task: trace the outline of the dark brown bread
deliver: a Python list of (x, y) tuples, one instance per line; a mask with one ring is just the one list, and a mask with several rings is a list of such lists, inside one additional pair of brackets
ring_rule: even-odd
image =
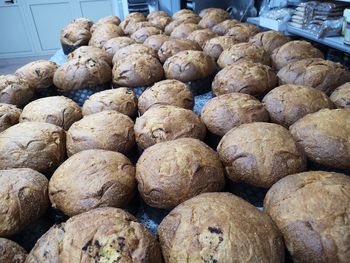
[(174, 20), (169, 23), (169, 24), (165, 26), (164, 31), (165, 34), (170, 35), (172, 35), (171, 34), (175, 28), (181, 24), (190, 23), (196, 24), (200, 21), (200, 17), (196, 16), (184, 16), (180, 19)]
[(146, 23), (150, 25), (150, 24), (142, 14), (140, 16), (136, 16), (129, 18), (131, 19), (126, 18), (125, 20), (121, 22), (120, 26), (124, 32), (125, 34), (130, 35), (134, 32), (136, 24), (137, 24), (140, 22), (148, 22)]
[(2, 238), (0, 238), (0, 262), (5, 263), (24, 263), (27, 256), (27, 252), (19, 245), (13, 241), (8, 239)]
[(290, 41), (292, 39), (279, 32), (273, 31), (272, 30), (270, 31), (261, 32), (255, 35), (250, 38), (249, 43), (262, 47), (269, 53), (267, 54), (272, 54), (272, 53), (275, 49), (280, 47)]
[(144, 42), (143, 44), (157, 51), (159, 50), (163, 43), (169, 40), (170, 40), (170, 36), (163, 34), (159, 34), (155, 35), (152, 35), (147, 38)]
[(159, 17), (169, 17), (168, 13), (164, 11), (153, 11), (149, 13), (146, 18), (148, 19), (146, 20), (152, 20)]
[(157, 53), (155, 50), (145, 45), (141, 44), (133, 44), (126, 46), (118, 50), (113, 57), (113, 59), (112, 63), (115, 64), (119, 61), (125, 58), (127, 58), (133, 55), (138, 55), (140, 58), (140, 56), (145, 54), (153, 56), (154, 58), (158, 58)]
[(206, 41), (208, 41), (208, 40), (218, 36), (216, 33), (209, 29), (202, 29), (198, 30), (195, 30), (186, 38), (193, 41), (197, 43), (201, 47), (203, 47)]
[(174, 13), (172, 17), (174, 19), (176, 19), (183, 15), (187, 15), (185, 14), (191, 15), (195, 15), (195, 14), (192, 10), (188, 9), (180, 9), (180, 10)]
[(167, 59), (180, 52), (180, 51), (191, 50), (196, 50), (200, 51), (201, 49), (199, 45), (195, 42), (191, 40), (185, 39), (169, 39), (163, 43), (158, 51), (158, 56), (161, 62), (164, 63)]
[(226, 34), (228, 30), (240, 22), (234, 19), (227, 19), (229, 20), (224, 20), (224, 21), (218, 24), (213, 27), (212, 26), (212, 30), (216, 33), (221, 36)]
[(229, 193), (204, 193), (190, 199), (179, 205), (166, 216), (161, 223), (158, 230), (161, 245), (164, 258), (166, 263), (187, 262), (249, 262), (280, 263), (284, 262), (284, 248), (283, 237), (271, 219), (265, 213), (261, 212), (253, 206), (244, 200)]
[(211, 28), (220, 23), (226, 20), (231, 18), (230, 14), (226, 11), (222, 9), (216, 8), (217, 9), (213, 9), (206, 11), (208, 12), (202, 12), (201, 15), (202, 19), (200, 20), (198, 24), (202, 27), (205, 28)]
[(150, 21), (151, 24), (159, 28), (163, 31), (165, 30), (165, 27), (173, 21), (171, 17), (157, 17), (151, 20)]
[(238, 127), (231, 130), (221, 139), (217, 149), (221, 160), (224, 164), (227, 176), (234, 182), (241, 181), (259, 187), (269, 188), (276, 182), (287, 175), (297, 173), (306, 170), (306, 158), (305, 154), (290, 134), (287, 129), (279, 125), (265, 122), (254, 122), (247, 124), (243, 124)]
[(103, 45), (103, 49), (113, 57), (116, 52), (122, 48), (136, 43), (135, 41), (128, 37), (124, 36), (125, 37), (116, 37), (109, 40)]
[(186, 39), (193, 31), (201, 29), (202, 28), (198, 25), (193, 23), (183, 23), (179, 25), (171, 32), (170, 36), (177, 39)]
[(22, 110), (18, 108), (14, 105), (4, 103), (0, 103), (0, 132), (1, 132), (14, 125), (18, 123), (19, 122), (19, 118), (22, 111)]
[(223, 187), (225, 182), (224, 173), (221, 162), (215, 152), (205, 144), (197, 139), (189, 138), (183, 138), (172, 141), (155, 144), (144, 151), (136, 165), (136, 178), (141, 196), (148, 205), (160, 208), (172, 208), (186, 200), (201, 193), (206, 192), (220, 191)]
[(250, 38), (260, 32), (259, 28), (253, 25), (245, 23), (238, 23), (226, 31), (225, 35), (228, 35), (232, 37), (238, 42), (248, 42)]
[(350, 83), (348, 82), (335, 89), (335, 91), (331, 94), (330, 98), (332, 102), (336, 105), (337, 108), (350, 108)]
[(90, 29), (90, 32), (93, 33), (97, 27), (98, 27), (104, 24), (113, 24), (119, 26), (119, 25), (121, 22), (120, 18), (116, 16), (110, 15), (112, 16), (107, 16), (99, 19), (96, 23), (94, 23)]
[(234, 45), (237, 44), (237, 41), (233, 38), (229, 36), (218, 36), (220, 37), (215, 37), (210, 39), (204, 44), (203, 49), (204, 52), (212, 57), (216, 60), (218, 59), (221, 54), (224, 50), (228, 49)]
[(68, 60), (75, 59), (83, 57), (88, 57), (93, 58), (96, 60), (102, 59), (110, 65), (112, 65), (112, 54), (108, 53), (101, 49), (93, 46), (83, 46), (76, 49), (72, 52), (68, 54), (67, 59)]
[(94, 46), (100, 48), (102, 48), (105, 43), (110, 39), (116, 37), (122, 36), (124, 35), (124, 31), (118, 26), (114, 24), (110, 24), (108, 23), (106, 24), (102, 24), (95, 29), (91, 36), (91, 40), (90, 38), (89, 43), (90, 46)]
[(157, 35), (162, 33), (162, 30), (156, 27), (151, 27), (152, 26), (148, 27), (144, 27), (139, 29), (132, 34), (131, 37), (137, 43), (143, 43), (149, 36), (153, 35)]
[(266, 211), (277, 225), (283, 235), (287, 247), (294, 262), (303, 262), (318, 263), (335, 262), (344, 263), (348, 262), (350, 255), (349, 244), (349, 235), (350, 224), (347, 219), (350, 215), (350, 198), (348, 193), (350, 192), (350, 177), (343, 174), (317, 171), (296, 174), (285, 177), (272, 186), (265, 197), (264, 204)]
[(74, 46), (78, 46), (87, 45), (92, 36), (90, 30), (90, 28), (85, 28), (80, 25), (74, 23), (70, 23), (61, 30), (60, 35), (60, 41), (62, 44)]
[(31, 100), (34, 94), (34, 88), (30, 87), (27, 82), (23, 79), (17, 76), (13, 75), (0, 75), (0, 103), (15, 104), (13, 105), (21, 106), (25, 104)]

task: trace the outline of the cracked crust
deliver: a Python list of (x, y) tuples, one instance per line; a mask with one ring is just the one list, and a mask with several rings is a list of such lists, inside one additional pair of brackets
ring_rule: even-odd
[(85, 56), (86, 57), (90, 57), (96, 59), (101, 59), (105, 61), (110, 65), (112, 65), (112, 55), (99, 48), (92, 46), (83, 46), (78, 48), (72, 52), (68, 54), (67, 59), (68, 60), (74, 59), (78, 59)]
[(291, 38), (282, 34), (282, 33), (274, 31), (270, 31), (260, 32), (249, 39), (249, 43), (262, 47), (266, 50), (268, 54), (272, 54), (273, 50), (280, 47), (290, 41), (291, 41)]
[(302, 118), (306, 115), (310, 113), (316, 112), (321, 109), (326, 108), (333, 108), (333, 105), (330, 99), (323, 92), (307, 86), (297, 85), (287, 84), (289, 85), (283, 85), (276, 88), (271, 91), (263, 98), (263, 102), (266, 108), (269, 113), (271, 121), (278, 124), (288, 128), (290, 126), (298, 120)]
[(164, 29), (164, 33), (168, 35), (172, 35), (171, 34), (175, 28), (182, 24), (190, 23), (193, 24), (198, 24), (201, 18), (199, 16), (195, 15), (183, 15), (179, 17), (179, 18), (172, 21), (167, 25), (166, 25)]
[(249, 94), (254, 96), (261, 95), (267, 92), (276, 87), (277, 83), (277, 79), (275, 74), (272, 69), (268, 66), (257, 63), (246, 61), (244, 61), (239, 63), (235, 63), (224, 68), (216, 75), (212, 84), (212, 89), (215, 95), (220, 95), (235, 92), (244, 93)]
[(12, 75), (0, 75), (0, 103), (15, 104), (13, 105), (21, 106), (25, 104), (31, 100), (34, 94), (34, 89), (28, 85), (28, 83), (23, 79), (18, 76)]
[(338, 262), (343, 263), (348, 262), (350, 255), (350, 224), (348, 219), (350, 216), (350, 178), (343, 174), (317, 171), (296, 174), (285, 177), (272, 186), (265, 197), (264, 204), (267, 213), (269, 214), (283, 234), (286, 245), (292, 257), (294, 262), (306, 262), (315, 263)]
[(146, 149), (139, 159), (136, 165), (136, 178), (141, 196), (148, 205), (159, 208), (172, 208), (186, 200), (201, 193), (206, 192), (220, 191), (224, 187), (225, 181), (222, 165), (216, 153), (204, 143), (196, 139), (190, 138), (183, 138), (172, 141), (159, 143)]
[(43, 173), (49, 172), (56, 168), (64, 159), (66, 144), (65, 131), (59, 127), (53, 124), (36, 122), (26, 122), (17, 124), (0, 133), (0, 169), (17, 168), (30, 168)]
[(8, 239), (2, 238), (0, 238), (0, 262), (5, 263), (24, 263), (27, 256), (27, 253), (21, 246), (14, 242)]
[(128, 158), (120, 153), (109, 151), (92, 149), (80, 152), (72, 156), (63, 163), (55, 172), (51, 178), (49, 184), (49, 197), (53, 207), (59, 209), (67, 215), (71, 216), (100, 207), (125, 207), (133, 197), (136, 189), (135, 170)]
[(132, 39), (137, 43), (142, 43), (149, 37), (153, 35), (158, 35), (162, 33), (162, 30), (157, 27), (151, 26), (146, 26), (148, 27), (143, 27), (137, 30), (131, 35), (131, 39)]
[(306, 158), (305, 154), (299, 145), (294, 140), (291, 134), (283, 127), (276, 124), (260, 122), (253, 122), (255, 123), (243, 124), (238, 127), (231, 130), (221, 139), (217, 149), (221, 160), (225, 167), (226, 173), (231, 180), (235, 182), (244, 182), (259, 187), (269, 188), (276, 182), (287, 175), (297, 173), (306, 170)]
[(201, 49), (199, 45), (195, 42), (191, 40), (187, 39), (169, 39), (163, 43), (158, 51), (158, 56), (161, 62), (163, 63), (169, 58), (173, 56), (181, 51), (190, 50), (196, 50), (200, 51)]
[(238, 43), (237, 42), (234, 38), (233, 38), (229, 36), (218, 36), (220, 37), (216, 37), (212, 38), (205, 42), (203, 49), (204, 52), (212, 57), (216, 60), (217, 60), (223, 51), (230, 48), (232, 46)]
[(115, 89), (107, 90), (98, 92), (90, 96), (85, 102), (82, 109), (82, 112), (84, 116), (100, 112), (106, 110), (114, 110), (131, 117), (135, 116), (137, 109), (137, 98), (133, 90), (126, 88), (119, 88)]
[(145, 149), (155, 144), (162, 142), (169, 141), (181, 138), (193, 138), (203, 140), (206, 135), (206, 127), (202, 121), (193, 111), (170, 105), (159, 105), (159, 106), (148, 109), (142, 116), (137, 118), (135, 122), (135, 140), (140, 148)]
[(187, 23), (182, 23), (176, 27), (174, 29), (171, 33), (170, 35), (172, 38), (179, 39), (186, 39), (193, 31), (201, 29), (201, 28), (198, 24), (185, 22)]
[(293, 136), (304, 149), (309, 159), (315, 162), (326, 166), (343, 169), (350, 169), (350, 111), (343, 109), (336, 109), (332, 110), (328, 109), (324, 109), (317, 112), (310, 114), (299, 120), (290, 127), (290, 131)]
[(147, 38), (144, 42), (143, 44), (157, 51), (158, 52), (163, 43), (169, 40), (170, 40), (170, 36), (163, 34), (159, 34), (155, 35), (152, 35)]
[(178, 206), (165, 217), (158, 228), (158, 232), (164, 258), (166, 263), (185, 262), (253, 262), (280, 263), (284, 262), (284, 245), (282, 235), (269, 217), (244, 200), (229, 193), (205, 193), (186, 201)]
[(212, 26), (212, 30), (216, 33), (221, 36), (225, 35), (229, 29), (233, 27), (237, 24), (240, 23), (238, 20), (232, 19), (227, 19), (229, 20), (224, 20), (224, 21), (218, 24), (213, 27)]
[(163, 31), (165, 30), (165, 27), (173, 21), (171, 17), (157, 17), (150, 20), (149, 20), (151, 24), (159, 28)]
[(277, 76), (278, 76), (280, 85), (285, 84), (291, 84), (304, 85), (312, 87), (322, 91), (329, 95), (338, 87), (343, 84), (350, 81), (350, 73), (347, 68), (339, 63), (334, 62), (317, 58), (312, 58), (308, 59), (304, 59), (291, 63), (284, 67), (278, 72)]
[(111, 15), (112, 16), (107, 16), (100, 19), (95, 23), (94, 23), (90, 29), (90, 32), (93, 33), (97, 27), (98, 27), (104, 24), (113, 24), (117, 26), (121, 23), (121, 21), (119, 17)]
[(267, 122), (269, 119), (268, 113), (262, 103), (251, 95), (239, 93), (232, 93), (228, 94), (222, 95), (211, 99), (202, 107), (201, 118), (210, 132), (219, 136), (223, 136), (230, 130), (244, 123), (259, 122)]
[(195, 42), (201, 47), (203, 47), (206, 41), (218, 36), (216, 33), (209, 29), (199, 29), (201, 30), (196, 30), (191, 33), (191, 34), (186, 38)]
[(135, 41), (128, 37), (124, 36), (125, 37), (116, 37), (109, 40), (103, 45), (103, 49), (113, 57), (116, 52), (121, 49), (125, 47), (136, 43)]
[[(49, 204), (48, 194), (47, 189), (48, 185), (48, 181), (46, 177), (38, 172), (27, 168), (18, 169), (0, 170), (0, 237), (6, 237), (11, 236), (23, 230), (27, 226), (33, 223), (41, 217), (45, 212)], [(4, 254), (0, 253), (0, 262), (4, 262), (1, 259)], [(0, 252), (2, 246), (0, 241)]]
[(73, 46), (80, 46), (87, 45), (92, 36), (89, 27), (83, 27), (79, 24), (74, 23), (70, 23), (61, 30), (60, 35), (60, 42), (63, 44)]
[(25, 106), (20, 117), (19, 122), (44, 122), (53, 124), (58, 126), (64, 129), (64, 130), (68, 130), (71, 125), (82, 118), (82, 114), (79, 105), (72, 100), (63, 96), (52, 96), (39, 99), (31, 102)]
[(148, 19), (146, 20), (152, 20), (159, 17), (169, 17), (168, 13), (164, 11), (153, 11), (149, 13), (146, 18)]
[(121, 60), (129, 57), (133, 55), (141, 56), (142, 55), (149, 55), (155, 57), (153, 58), (158, 58), (157, 53), (155, 50), (143, 44), (132, 44), (122, 48), (117, 51), (116, 52), (113, 57), (113, 64), (115, 64)]
[(100, 48), (102, 48), (105, 43), (109, 40), (115, 37), (123, 36), (124, 32), (121, 27), (118, 26), (114, 24), (106, 23), (108, 24), (102, 24), (97, 27), (94, 31), (91, 36), (91, 38), (89, 41), (89, 46), (94, 46)]
[(226, 35), (233, 37), (237, 42), (248, 42), (250, 38), (260, 32), (259, 28), (254, 25), (249, 24), (245, 23), (236, 23), (238, 24), (234, 25), (227, 30), (225, 34)]
[(312, 44), (306, 41), (297, 40), (291, 41), (274, 50), (271, 55), (272, 65), (276, 70), (279, 70), (286, 66), (290, 63), (309, 58), (319, 58), (323, 59), (324, 57), (321, 51), (316, 48), (312, 46)]
[(98, 262), (112, 262), (159, 263), (163, 262), (159, 244), (155, 237), (129, 213), (117, 208), (98, 208), (70, 218), (67, 222), (51, 227), (49, 231), (40, 238), (28, 256), (26, 263), (56, 263), (85, 262), (89, 263)]
[(231, 18), (230, 14), (226, 11), (222, 9), (216, 8), (210, 8), (212, 9), (202, 10), (199, 17), (203, 18), (199, 21), (198, 25), (204, 28), (211, 28), (220, 23), (226, 20)]
[(350, 82), (348, 82), (335, 89), (335, 91), (331, 94), (330, 98), (333, 103), (335, 104), (337, 108), (345, 108), (350, 109)]
[(161, 105), (171, 105), (179, 107), (186, 109), (192, 110), (194, 106), (194, 97), (187, 85), (177, 80), (170, 79), (168, 80), (164, 80), (156, 83), (151, 87), (147, 89), (143, 92), (139, 98), (138, 103), (139, 113), (144, 114), (149, 108)]
[(14, 105), (2, 103), (0, 103), (0, 132), (1, 132), (14, 125), (18, 123), (19, 121), (20, 114), (22, 113), (22, 110), (18, 108)]
[(85, 116), (81, 120), (74, 123), (67, 132), (67, 153), (69, 157), (76, 153), (84, 150), (93, 149), (99, 149), (116, 151), (124, 153), (129, 151), (133, 147), (135, 142), (134, 137), (134, 123), (129, 117), (116, 111), (103, 111), (101, 112)]

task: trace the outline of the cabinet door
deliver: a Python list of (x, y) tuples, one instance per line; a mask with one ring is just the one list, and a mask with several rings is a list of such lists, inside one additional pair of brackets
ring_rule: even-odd
[(0, 43), (0, 57), (6, 57), (10, 56), (31, 54), (33, 49), (31, 43), (26, 24), (24, 18), (23, 13), (17, 1), (10, 1), (0, 0), (0, 34), (1, 38)]
[[(105, 16), (114, 15), (112, 1), (110, 0), (79, 0), (79, 7), (78, 7), (81, 11), (82, 16), (85, 17), (92, 19), (94, 21), (96, 21), (101, 18)], [(114, 14), (117, 15), (119, 14)]]

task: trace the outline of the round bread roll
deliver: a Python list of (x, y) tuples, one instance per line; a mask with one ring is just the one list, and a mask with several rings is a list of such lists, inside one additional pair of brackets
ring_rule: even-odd
[(49, 184), (49, 197), (53, 207), (57, 208), (69, 216), (78, 214), (100, 207), (123, 207), (127, 205), (134, 195), (136, 189), (135, 170), (129, 159), (120, 153), (109, 151), (92, 149), (80, 152), (72, 156), (61, 165), (55, 172), (51, 178)]
[(202, 29), (198, 30), (195, 30), (186, 38), (193, 41), (197, 43), (201, 47), (203, 47), (206, 41), (208, 41), (208, 40), (218, 36), (216, 33), (209, 29)]
[(231, 94), (220, 95), (209, 100), (202, 109), (201, 116), (202, 119), (209, 131), (214, 134), (219, 136), (223, 136), (230, 130), (244, 123), (259, 122), (267, 122), (269, 119), (268, 113), (261, 102), (250, 95), (239, 93), (229, 93)]
[(224, 173), (221, 162), (214, 151), (201, 141), (191, 138), (183, 138), (172, 141), (155, 144), (144, 151), (136, 165), (136, 178), (141, 196), (148, 205), (159, 208), (172, 208), (186, 200), (199, 194), (205, 192), (211, 192), (220, 191), (224, 186), (225, 182)]
[(113, 24), (117, 26), (119, 26), (119, 25), (121, 22), (120, 18), (116, 16), (111, 15), (109, 16), (108, 16), (101, 18), (95, 23), (91, 26), (90, 31), (92, 33), (94, 32), (96, 28), (104, 24)]
[(220, 95), (235, 92), (246, 93), (255, 96), (261, 95), (267, 92), (276, 87), (277, 83), (277, 79), (275, 74), (272, 69), (268, 66), (257, 63), (247, 61), (243, 61), (243, 62), (231, 64), (223, 69), (216, 75), (212, 84), (212, 89), (215, 95)]
[(171, 32), (170, 36), (177, 39), (185, 39), (189, 36), (191, 32), (201, 29), (201, 28), (198, 24), (190, 23), (183, 23), (179, 25)]
[(180, 10), (174, 13), (172, 17), (174, 19), (178, 19), (180, 16), (185, 15), (194, 15), (196, 14), (192, 11), (194, 10), (186, 9), (180, 9)]
[(152, 20), (159, 17), (169, 17), (168, 13), (164, 11), (153, 11), (149, 13), (146, 18), (148, 19), (146, 20)]
[[(136, 22), (131, 22), (128, 26), (128, 31), (131, 38), (131, 35), (135, 33), (137, 31), (146, 27), (153, 27), (155, 26), (151, 23), (147, 21), (134, 21)], [(159, 29), (158, 27), (157, 29)]]
[(20, 114), (22, 113), (22, 110), (18, 108), (14, 105), (2, 103), (0, 103), (0, 132), (1, 132), (14, 125), (18, 123), (19, 121)]
[(343, 84), (350, 81), (350, 73), (347, 68), (339, 63), (334, 62), (317, 58), (312, 58), (310, 59), (305, 59), (301, 60), (291, 63), (284, 67), (279, 71), (277, 75), (279, 79), (280, 84), (291, 84), (304, 85), (312, 87), (322, 91), (329, 95), (334, 91), (334, 89)]
[[(90, 31), (90, 27), (84, 27), (78, 24), (74, 23), (70, 23), (67, 25), (61, 30), (60, 35), (60, 41), (62, 45), (64, 53), (65, 54), (67, 55), (71, 51), (81, 46), (87, 45), (92, 35)], [(66, 47), (69, 47), (69, 49), (65, 51)]]
[(293, 136), (304, 149), (308, 158), (314, 162), (323, 165), (343, 169), (350, 169), (350, 111), (343, 109), (336, 109), (332, 110), (328, 109), (324, 109), (317, 112), (307, 115), (295, 123), (290, 127), (290, 131)]
[(51, 61), (45, 60), (38, 60), (27, 64), (23, 66), (16, 70), (15, 74), (25, 80), (32, 89), (44, 89), (49, 87), (53, 85), (53, 78), (54, 74), (57, 69), (57, 64)]
[(138, 87), (151, 86), (156, 82), (162, 80), (164, 76), (164, 71), (162, 66), (159, 60), (150, 55), (145, 54), (141, 55), (135, 54), (117, 61), (113, 68), (113, 84), (120, 86), (133, 87)]
[(168, 35), (172, 35), (171, 34), (175, 28), (182, 24), (190, 23), (193, 24), (197, 24), (200, 20), (201, 19), (199, 16), (193, 15), (188, 16), (186, 15), (187, 16), (182, 16), (178, 19), (174, 20), (167, 25), (166, 25), (164, 29), (164, 33)]
[(312, 263), (327, 262), (336, 262), (343, 263), (348, 262), (350, 256), (349, 243), (350, 222), (346, 219), (350, 216), (350, 178), (343, 174), (318, 171), (312, 171), (291, 175), (282, 179), (272, 186), (265, 197), (264, 204), (266, 211), (276, 224), (282, 233), (287, 247), (294, 262), (308, 262)]
[[(0, 170), (0, 237), (7, 237), (20, 232), (27, 226), (33, 223), (41, 217), (45, 212), (49, 204), (47, 189), (48, 187), (48, 181), (46, 177), (38, 172), (27, 168), (18, 169)], [(4, 254), (0, 253), (0, 260), (3, 255)]]
[(217, 61), (218, 65), (222, 68), (223, 68), (234, 63), (244, 61), (250, 61), (256, 63), (260, 63), (266, 65), (270, 65), (270, 58), (266, 51), (261, 47), (259, 47), (249, 43), (238, 43), (223, 51), (219, 57)]
[(275, 49), (280, 47), (290, 41), (291, 41), (291, 38), (279, 32), (278, 32), (271, 30), (272, 31), (267, 31), (258, 33), (252, 37), (250, 38), (249, 43), (262, 47), (266, 50), (268, 54), (271, 54)]
[(240, 181), (259, 187), (270, 188), (275, 182), (288, 175), (306, 170), (306, 157), (304, 153), (288, 131), (288, 130), (279, 125), (270, 123), (260, 122), (252, 122), (254, 123), (243, 124), (231, 130), (223, 137), (218, 146), (218, 152), (221, 160), (225, 167), (226, 173), (233, 182)]
[(112, 55), (99, 48), (92, 46), (81, 46), (72, 52), (68, 54), (67, 59), (68, 60), (74, 59), (78, 59), (83, 56), (92, 58), (97, 59), (101, 59), (108, 63), (110, 65), (112, 65)]
[(153, 107), (145, 112), (142, 116), (137, 118), (135, 122), (135, 140), (140, 148), (145, 149), (157, 143), (183, 138), (193, 138), (203, 140), (206, 134), (206, 127), (202, 121), (193, 111), (170, 105), (161, 105), (157, 107)]
[(231, 18), (230, 14), (224, 10), (222, 9), (218, 9), (216, 10), (212, 10), (206, 14), (203, 15), (201, 20), (199, 21), (198, 25), (202, 27), (203, 28), (211, 28), (220, 23), (226, 20)]
[(175, 79), (179, 80), (183, 82), (205, 78), (212, 75), (216, 73), (216, 64), (214, 60), (209, 56), (202, 51), (186, 50), (178, 53), (166, 60), (163, 66), (164, 68), (165, 75), (167, 79)]
[(153, 35), (149, 36), (144, 42), (144, 46), (145, 45), (157, 51), (159, 50), (163, 43), (169, 40), (170, 40), (170, 36), (163, 34), (159, 34), (157, 35)]
[(194, 97), (187, 85), (177, 80), (170, 79), (168, 80), (164, 80), (156, 83), (151, 87), (145, 90), (141, 95), (138, 100), (138, 108), (141, 115), (145, 113), (149, 108), (157, 106), (162, 105), (171, 105), (179, 107), (186, 109), (192, 110), (194, 106)]
[(115, 89), (107, 90), (98, 92), (90, 96), (85, 102), (82, 109), (82, 112), (84, 116), (100, 112), (106, 110), (114, 110), (126, 115), (130, 117), (133, 117), (137, 111), (137, 98), (135, 92), (128, 88), (119, 88)]
[(274, 50), (271, 56), (272, 63), (273, 67), (279, 70), (290, 63), (309, 58), (324, 58), (324, 57), (321, 51), (314, 47), (309, 42), (300, 40), (294, 40), (296, 41), (291, 41)]
[(239, 21), (234, 19), (227, 19), (220, 23), (215, 25), (212, 29), (214, 32), (221, 36), (226, 34), (229, 29), (233, 27), (237, 24), (239, 23)]
[(169, 58), (173, 56), (181, 51), (190, 50), (196, 50), (200, 51), (201, 47), (195, 42), (191, 40), (185, 39), (169, 39), (162, 44), (158, 51), (158, 56), (161, 62), (163, 63)]
[(203, 193), (184, 202), (171, 211), (163, 220), (159, 226), (158, 231), (163, 254), (166, 263), (185, 262), (253, 262), (280, 263), (284, 262), (284, 246), (283, 237), (273, 222), (266, 214), (261, 212), (256, 208), (244, 200), (229, 193)]
[(117, 208), (99, 208), (78, 215), (71, 218), (66, 222), (52, 227), (39, 239), (34, 247), (28, 255), (27, 262), (36, 263), (60, 262), (60, 263), (83, 262), (137, 262), (162, 263), (162, 257), (159, 245), (155, 237), (149, 231), (146, 227), (136, 221), (136, 218), (127, 212)]
[(0, 238), (0, 262), (5, 263), (24, 263), (27, 256), (27, 253), (21, 246), (14, 242), (8, 239), (2, 238)]
[(144, 27), (140, 29), (139, 29), (132, 34), (131, 37), (135, 42), (139, 43), (143, 43), (149, 36), (153, 35), (157, 35), (162, 33), (162, 30), (156, 27)]
[(173, 19), (177, 21), (188, 22), (198, 24), (201, 19), (202, 18), (193, 12), (191, 13), (184, 13), (177, 16), (176, 17), (175, 19), (173, 16)]
[(336, 105), (337, 108), (345, 108), (350, 109), (350, 82), (348, 82), (335, 89), (335, 91), (331, 94), (330, 98), (332, 102)]
[(91, 40), (90, 38), (89, 43), (90, 46), (94, 46), (100, 48), (102, 48), (105, 43), (110, 39), (116, 37), (123, 36), (124, 34), (122, 28), (114, 24), (106, 23), (108, 24), (102, 24), (95, 29), (91, 36)]
[(232, 37), (238, 42), (248, 42), (250, 38), (260, 32), (259, 28), (254, 25), (245, 23), (237, 23), (237, 24), (228, 29), (225, 35), (228, 35)]
[(74, 123), (67, 132), (67, 152), (69, 156), (81, 151), (91, 149), (99, 149), (115, 151), (124, 153), (129, 151), (133, 147), (135, 142), (134, 137), (134, 123), (129, 117), (116, 111), (103, 111), (101, 112), (85, 116), (81, 120)]
[(171, 17), (157, 17), (155, 18), (151, 20), (150, 19), (150, 23), (156, 27), (160, 28), (163, 32), (165, 29), (165, 27), (173, 21)]
[(114, 56), (115, 53), (122, 48), (136, 43), (134, 40), (128, 37), (124, 36), (125, 37), (116, 37), (109, 40), (103, 45), (103, 50), (104, 50), (112, 56)]
[(289, 84), (280, 86), (270, 91), (263, 99), (264, 104), (266, 108), (269, 113), (271, 121), (281, 125), (287, 127), (287, 128), (298, 120), (302, 118), (306, 115), (310, 113), (316, 112), (321, 109), (326, 108), (333, 108), (333, 105), (329, 98), (322, 92), (313, 88), (306, 86), (297, 85), (293, 85)]
[(82, 118), (82, 113), (79, 105), (72, 100), (63, 96), (52, 96), (43, 98), (33, 101), (25, 106), (21, 114), (19, 121), (22, 122), (44, 122), (53, 124), (58, 126), (66, 130), (75, 122)]
[(62, 92), (69, 92), (69, 91), (87, 88), (91, 88), (108, 83), (111, 79), (112, 75), (110, 65), (104, 60), (99, 58), (86, 56), (82, 56), (69, 60), (58, 68), (55, 73), (54, 78), (54, 83), (58, 90)]
[(223, 51), (230, 48), (232, 46), (238, 43), (237, 42), (235, 39), (229, 36), (218, 36), (220, 37), (215, 37), (210, 39), (206, 41), (203, 47), (203, 51), (210, 56), (217, 60)]
[(91, 26), (92, 28), (93, 22), (93, 21), (87, 18), (83, 17), (78, 17), (80, 18), (77, 18), (71, 21), (70, 23), (74, 24), (80, 27), (85, 28), (90, 30)]
[(19, 77), (14, 75), (0, 75), (0, 103), (15, 104), (13, 105), (21, 106), (25, 104), (31, 100), (34, 94), (34, 89), (28, 85), (26, 81)]
[(129, 13), (119, 25), (125, 33), (125, 34), (129, 34), (128, 29), (129, 24), (135, 23), (137, 20), (137, 22), (142, 21), (146, 21), (146, 18), (142, 13), (138, 12), (132, 12), (134, 13)]
[(142, 55), (149, 55), (155, 57), (153, 58), (158, 58), (157, 53), (155, 50), (145, 45), (141, 44), (132, 44), (118, 50), (113, 57), (113, 64), (115, 64), (123, 59), (128, 58), (133, 55), (136, 55), (140, 57)]
[(0, 133), (0, 169), (17, 168), (30, 168), (43, 173), (49, 172), (56, 168), (64, 159), (65, 155), (65, 134), (64, 130), (57, 126), (49, 123), (33, 122), (26, 122), (17, 124)]

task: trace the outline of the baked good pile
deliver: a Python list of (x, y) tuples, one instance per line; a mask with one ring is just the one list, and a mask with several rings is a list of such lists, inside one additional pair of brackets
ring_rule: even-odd
[[(350, 72), (343, 65), (324, 59), (323, 53), (309, 42), (296, 40), (274, 31), (261, 31), (258, 27), (235, 20), (224, 9), (208, 8), (198, 14), (184, 8), (171, 16), (163, 11), (153, 11), (146, 17), (140, 13), (131, 13), (123, 21), (115, 16), (108, 16), (94, 22), (86, 18), (75, 19), (62, 29), (60, 40), (68, 61), (61, 65), (45, 60), (34, 61), (18, 69), (14, 74), (0, 76), (0, 263), (144, 262), (204, 262), (208, 263), (245, 262), (350, 262)], [(251, 192), (258, 191), (263, 193), (261, 205), (257, 207), (232, 189), (241, 184)], [(134, 207), (162, 216), (153, 229), (140, 222)], [(193, 109), (202, 94), (211, 94), (198, 115)], [(32, 235), (33, 228), (40, 231)]]

